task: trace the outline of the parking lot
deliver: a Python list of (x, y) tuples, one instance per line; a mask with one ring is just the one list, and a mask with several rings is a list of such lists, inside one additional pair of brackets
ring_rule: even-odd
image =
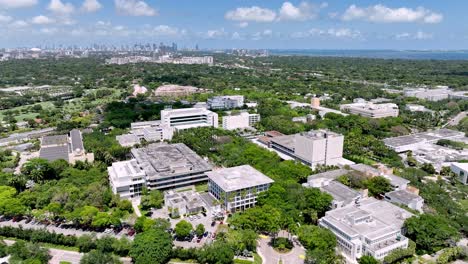
[(195, 247), (200, 247), (207, 243), (211, 243), (213, 239), (213, 235), (216, 231), (221, 221), (216, 221), (212, 227), (213, 219), (212, 215), (209, 211), (204, 214), (200, 213), (186, 217), (182, 217), (174, 219), (170, 218), (168, 210), (165, 207), (161, 209), (153, 210), (152, 217), (153, 219), (158, 218), (168, 219), (171, 224), (171, 228), (175, 228), (176, 224), (181, 221), (185, 220), (192, 224), (194, 230), (198, 224), (203, 224), (206, 232), (210, 235), (205, 236), (198, 242), (195, 236), (192, 241), (182, 241), (174, 240), (174, 245), (186, 248)]
[[(60, 233), (64, 235), (82, 236), (86, 234), (90, 235), (95, 234), (97, 238), (100, 238), (107, 235), (112, 236), (117, 238), (121, 238), (122, 236), (126, 236), (129, 230), (123, 229), (116, 234), (113, 229), (107, 229), (102, 232), (89, 231), (80, 229), (77, 229), (69, 227), (65, 228), (61, 227), (62, 225), (57, 226), (53, 224), (46, 225), (35, 221), (28, 221), (24, 219), (20, 221), (13, 221), (13, 219), (9, 219), (11, 220), (6, 220), (0, 221), (0, 227), (4, 227), (9, 226), (19, 228), (20, 226), (24, 229), (44, 229), (50, 232)], [(131, 236), (128, 238), (133, 239)]]

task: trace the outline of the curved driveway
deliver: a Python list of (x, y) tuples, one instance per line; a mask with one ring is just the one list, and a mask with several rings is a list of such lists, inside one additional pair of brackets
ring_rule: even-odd
[(303, 264), (305, 256), (305, 249), (301, 246), (295, 245), (293, 249), (289, 252), (284, 254), (279, 253), (272, 248), (269, 244), (271, 237), (264, 238), (266, 237), (262, 237), (258, 240), (257, 253), (263, 258), (263, 264), (277, 264), (281, 259), (283, 264)]

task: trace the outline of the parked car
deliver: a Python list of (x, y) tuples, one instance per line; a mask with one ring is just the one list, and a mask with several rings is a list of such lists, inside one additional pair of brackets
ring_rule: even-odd
[(127, 233), (128, 236), (132, 236), (135, 235), (136, 232), (135, 229), (130, 229)]

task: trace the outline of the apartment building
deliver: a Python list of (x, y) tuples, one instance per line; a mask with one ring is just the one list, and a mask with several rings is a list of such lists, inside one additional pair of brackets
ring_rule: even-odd
[(228, 109), (239, 108), (243, 107), (244, 103), (244, 96), (240, 95), (233, 95), (229, 96), (215, 96), (211, 98), (208, 99), (207, 104), (210, 109)]
[(343, 153), (344, 136), (327, 130), (314, 130), (308, 132), (291, 135), (280, 136), (270, 138), (270, 144), (271, 148), (294, 158), (302, 162), (307, 165), (314, 167), (319, 164), (326, 165), (336, 165), (341, 161)]
[(348, 112), (352, 114), (359, 115), (365, 117), (373, 118), (396, 117), (399, 115), (399, 109), (397, 105), (392, 103), (385, 103), (377, 104), (370, 102), (366, 101), (362, 99), (360, 100), (355, 100), (354, 103), (341, 105), (340, 108), (341, 111)]
[[(170, 144), (162, 142), (150, 144), (143, 148), (132, 148), (131, 153), (133, 162), (116, 162), (108, 169), (109, 173), (109, 179), (112, 186), (117, 186), (122, 190), (131, 190), (134, 182), (140, 183), (140, 171), (144, 173), (144, 185), (150, 190), (155, 189), (162, 190), (176, 188), (203, 182), (209, 180), (205, 173), (211, 170), (211, 165), (185, 145), (181, 143), (175, 144)], [(133, 191), (130, 195), (133, 197), (141, 194), (137, 191)], [(113, 193), (119, 194), (117, 187)], [(119, 166), (123, 169), (118, 170)]]
[(365, 255), (369, 255), (380, 260), (396, 249), (408, 247), (408, 239), (402, 233), (402, 228), (405, 220), (413, 215), (409, 212), (397, 206), (390, 203), (372, 198), (367, 198), (361, 200), (358, 204), (342, 207), (326, 212), (326, 215), (319, 220), (319, 226), (326, 228), (333, 232), (337, 239), (337, 245), (340, 252), (352, 263), (357, 263), (357, 259)]
[(274, 181), (249, 165), (236, 166), (238, 167), (225, 168), (209, 172), (206, 173), (209, 179), (208, 184), (209, 193), (217, 199), (221, 201), (227, 211), (233, 212), (249, 208), (254, 207), (257, 202), (258, 194), (267, 190)]
[(218, 127), (218, 115), (213, 112), (203, 108), (186, 108), (184, 109), (167, 109), (161, 111), (161, 126), (167, 126), (173, 128), (177, 131), (191, 128), (202, 127)]
[(223, 116), (222, 125), (223, 123), (223, 129), (227, 130), (231, 130), (247, 128), (252, 127), (252, 126), (260, 121), (260, 115), (258, 114), (251, 114), (247, 112), (240, 112), (242, 113), (227, 115), (229, 116)]

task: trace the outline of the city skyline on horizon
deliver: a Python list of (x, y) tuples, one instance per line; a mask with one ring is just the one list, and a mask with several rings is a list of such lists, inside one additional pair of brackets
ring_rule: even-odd
[(204, 49), (288, 49), (341, 50), (465, 50), (468, 45), (468, 30), (463, 26), (467, 20), (462, 11), (464, 7), (468, 7), (468, 3), (457, 0), (448, 5), (437, 1), (381, 1), (365, 0), (347, 1), (250, 1), (244, 0), (224, 2), (202, 1), (195, 3), (185, 0), (180, 0), (178, 4), (173, 1), (129, 0), (0, 0), (0, 47), (5, 48), (62, 45), (88, 46), (94, 43), (119, 46), (135, 43), (176, 43), (181, 47), (193, 48), (197, 44)]

